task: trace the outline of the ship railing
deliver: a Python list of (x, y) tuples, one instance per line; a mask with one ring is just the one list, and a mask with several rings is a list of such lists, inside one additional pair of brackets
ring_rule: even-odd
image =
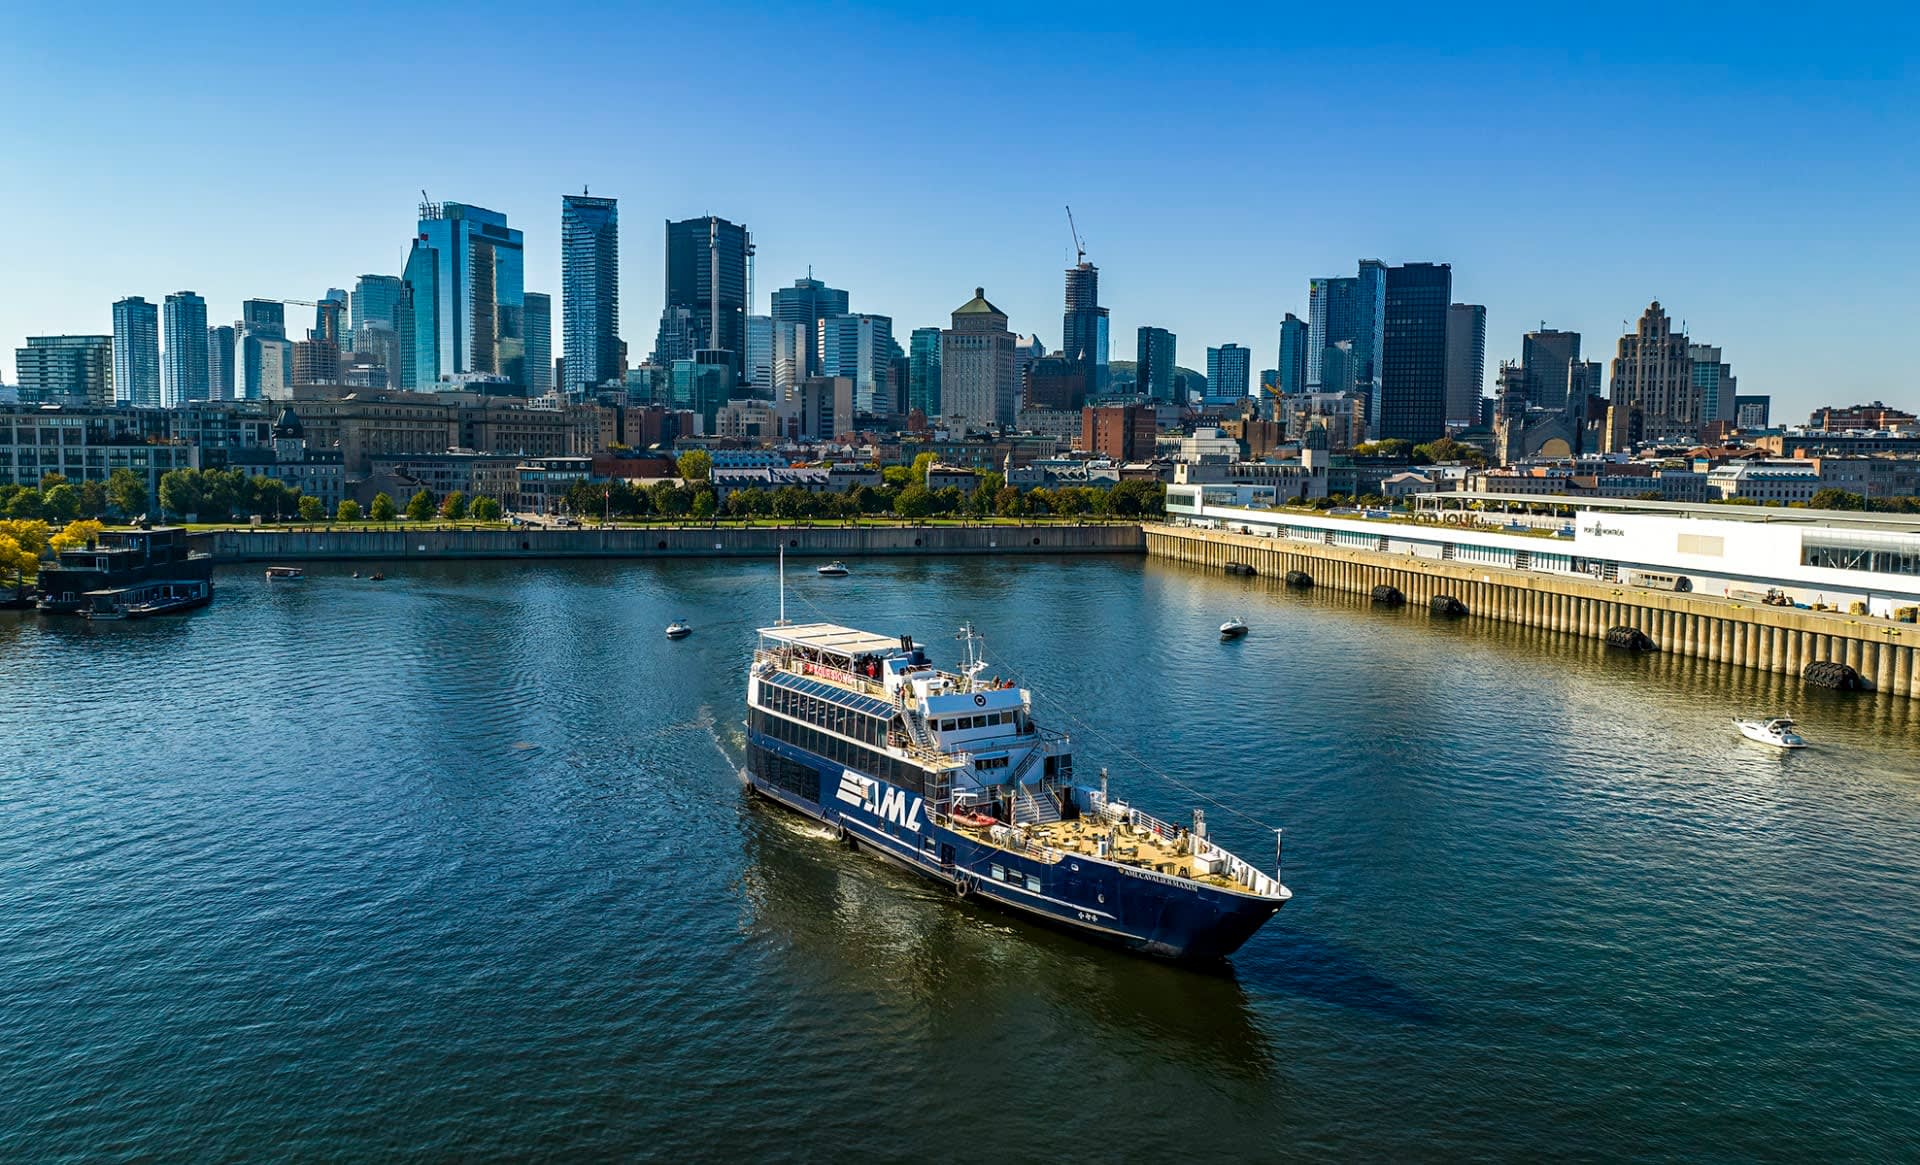
[(1065, 852), (1032, 840), (1018, 830), (1004, 824), (996, 823), (988, 828), (989, 838), (997, 845), (1006, 850), (1054, 864), (1066, 859), (1069, 855)]

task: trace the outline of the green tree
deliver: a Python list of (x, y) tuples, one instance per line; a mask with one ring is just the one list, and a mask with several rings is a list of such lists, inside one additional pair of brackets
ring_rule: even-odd
[(57, 472), (47, 472), (41, 477), (38, 488), (43, 495), (56, 486), (68, 484), (68, 480), (64, 475)]
[(1867, 508), (1865, 496), (1833, 487), (1826, 487), (1815, 492), (1809, 500), (1809, 507), (1814, 509), (1860, 511)]
[(106, 483), (107, 501), (112, 510), (125, 517), (130, 517), (146, 512), (151, 504), (146, 478), (130, 469), (119, 468), (112, 471)]
[(717, 496), (711, 488), (706, 488), (698, 491), (694, 494), (691, 507), (693, 516), (701, 521), (708, 521), (715, 517), (718, 510)]
[(934, 511), (934, 497), (923, 484), (913, 483), (902, 490), (894, 503), (894, 512), (902, 518), (913, 519), (921, 519), (927, 517)]
[(203, 507), (205, 497), (200, 472), (190, 469), (176, 469), (163, 474), (159, 482), (159, 501), (163, 512), (179, 517), (198, 515)]
[(796, 486), (783, 486), (772, 493), (771, 504), (774, 515), (786, 520), (791, 520), (806, 517), (811, 511), (811, 500), (807, 492)]
[(924, 485), (927, 483), (929, 470), (936, 460), (935, 454), (929, 452), (922, 452), (916, 456), (911, 464), (909, 472), (910, 480)]
[(309, 523), (323, 520), (325, 516), (325, 509), (324, 504), (319, 498), (310, 496), (302, 496), (298, 501), (298, 514), (301, 520)]
[(906, 466), (894, 465), (882, 468), (882, 478), (883, 486), (892, 488), (896, 491), (912, 483), (912, 470)]
[(456, 521), (464, 519), (468, 511), (468, 498), (462, 490), (452, 490), (440, 501), (439, 512), (443, 518)]
[(1017, 488), (1010, 486), (1002, 486), (992, 495), (994, 513), (1002, 517), (1024, 517), (1028, 509), (1025, 498)]
[(1387, 439), (1378, 441), (1362, 443), (1353, 447), (1352, 455), (1356, 457), (1390, 459), (1405, 459), (1411, 456), (1413, 446), (1412, 442), (1404, 439)]
[(424, 490), (420, 490), (411, 497), (406, 507), (406, 516), (409, 521), (422, 522), (429, 520), (434, 516), (436, 509), (435, 501), (431, 494)]
[(677, 461), (677, 469), (680, 477), (688, 483), (710, 481), (712, 466), (712, 457), (706, 450), (694, 449), (680, 455)]
[(41, 494), (35, 489), (23, 489), (14, 495), (8, 505), (6, 515), (9, 519), (24, 520), (37, 520), (44, 517), (45, 509)]
[(351, 499), (345, 499), (339, 503), (336, 512), (336, 520), (343, 523), (351, 523), (360, 521), (362, 516), (361, 508), (357, 502)]
[(398, 516), (398, 510), (394, 501), (386, 492), (382, 491), (375, 495), (369, 509), (369, 517), (375, 522), (391, 522)]
[(501, 506), (498, 500), (489, 496), (481, 496), (474, 499), (468, 509), (469, 516), (475, 520), (486, 522), (498, 521), (501, 516)]
[(63, 482), (45, 490), (43, 494), (43, 501), (48, 521), (60, 524), (71, 523), (79, 518), (81, 511), (81, 494), (71, 485)]
[(1478, 447), (1460, 442), (1450, 437), (1444, 437), (1435, 441), (1413, 446), (1410, 451), (1412, 463), (1419, 465), (1454, 462), (1463, 462), (1478, 466), (1485, 466), (1487, 455)]
[(108, 509), (107, 495), (105, 483), (97, 480), (87, 480), (80, 485), (81, 509), (83, 516), (96, 518), (105, 514)]

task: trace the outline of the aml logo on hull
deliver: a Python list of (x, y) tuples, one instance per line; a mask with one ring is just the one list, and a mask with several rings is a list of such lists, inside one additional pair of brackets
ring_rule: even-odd
[(836, 797), (839, 801), (862, 809), (917, 833), (921, 828), (919, 816), (923, 800), (848, 769), (843, 771)]

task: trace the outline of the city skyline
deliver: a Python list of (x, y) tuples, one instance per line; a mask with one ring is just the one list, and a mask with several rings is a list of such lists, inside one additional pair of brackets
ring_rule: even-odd
[[(364, 272), (401, 273), (419, 191), (497, 210), (526, 235), (526, 289), (560, 293), (559, 196), (576, 181), (620, 200), (641, 224), (710, 214), (752, 225), (757, 252), (755, 310), (807, 270), (894, 321), (897, 335), (941, 323), (972, 286), (988, 286), (1016, 330), (1058, 348), (1059, 277), (1075, 257), (1062, 207), (1071, 201), (1116, 335), (1162, 326), (1195, 351), (1231, 342), (1269, 353), (1286, 312), (1306, 318), (1308, 279), (1350, 273), (1357, 258), (1452, 264), (1455, 301), (1487, 305), (1486, 381), (1543, 322), (1607, 348), (1655, 298), (1738, 369), (1742, 392), (1772, 395), (1782, 416), (1837, 398), (1900, 399), (1909, 393), (1897, 344), (1917, 305), (1906, 271), (1920, 250), (1903, 209), (1915, 196), (1914, 97), (1888, 29), (1866, 38), (1841, 23), (1795, 34), (1723, 28), (1685, 51), (1637, 46), (1625, 18), (1581, 31), (1576, 51), (1565, 18), (1521, 30), (1513, 9), (1491, 9), (1450, 28), (1401, 12), (1402, 33), (1361, 29), (1345, 46), (1368, 53), (1380, 80), (1337, 110), (1319, 107), (1335, 65), (1310, 53), (1314, 38), (1253, 29), (1226, 47), (1181, 33), (1151, 47), (1055, 13), (988, 54), (982, 29), (875, 11), (846, 45), (806, 13), (735, 13), (742, 35), (778, 41), (825, 66), (854, 50), (884, 48), (860, 90), (904, 95), (875, 105), (876, 134), (905, 139), (966, 98), (991, 115), (953, 129), (946, 148), (970, 159), (961, 182), (943, 160), (910, 158), (859, 183), (823, 183), (812, 193), (764, 180), (766, 172), (805, 172), (807, 143), (739, 120), (748, 106), (763, 108), (780, 81), (759, 74), (679, 118), (625, 128), (619, 151), (606, 148), (607, 120), (562, 118), (577, 96), (536, 99), (500, 123), (504, 142), (477, 161), (453, 139), (423, 142), (398, 130), (369, 134), (352, 182), (326, 192), (267, 165), (216, 183), (120, 123), (120, 100), (212, 119), (265, 79), (239, 33), (192, 14), (166, 28), (159, 12), (20, 13), (21, 36), (48, 49), (0, 79), (0, 92), (47, 110), (36, 132), (4, 130), (15, 180), (0, 179), (0, 211), (16, 228), (15, 279), (0, 289), (0, 370), (16, 384), (12, 353), (29, 335), (105, 334), (114, 300), (194, 289), (222, 322), (248, 297), (311, 298)], [(1095, 140), (1161, 162), (1168, 178), (1141, 188), (1087, 174), (1061, 181), (1022, 150), (1021, 138), (1049, 136), (1085, 103), (1049, 104), (1074, 86), (1101, 85), (1149, 57), (1179, 77), (1116, 95)], [(1261, 159), (1284, 136), (1294, 159), (1351, 139), (1428, 171), (1421, 184), (1382, 181), (1336, 199), (1274, 195), (1288, 163)], [(657, 331), (662, 239), (645, 228), (623, 237), (620, 332), (637, 362)], [(276, 87), (400, 58), (371, 37), (314, 48)], [(652, 109), (674, 98), (664, 78), (586, 78), (594, 106)], [(1700, 164), (1653, 173), (1612, 161), (1656, 123)], [(953, 42), (932, 51), (979, 66), (949, 80), (904, 49), (932, 29)], [(142, 166), (141, 215), (108, 214), (112, 172)], [(666, 35), (694, 18), (667, 11), (601, 15), (616, 38), (649, 20)], [(693, 152), (703, 137), (736, 122), (746, 129), (731, 157)], [(1182, 159), (1229, 144), (1248, 161), (1214, 161), (1206, 183)], [(425, 96), (425, 82), (397, 69), (387, 99)], [(403, 9), (365, 22), (401, 33), (418, 17)], [(1845, 361), (1809, 337), (1846, 331)], [(558, 33), (529, 27), (515, 57)], [(192, 101), (175, 95), (189, 75), (210, 87)], [(701, 156), (701, 165), (661, 169), (662, 156)], [(1552, 71), (1560, 83), (1536, 94), (1526, 79)], [(481, 40), (468, 46), (483, 59), (509, 51)], [(269, 12), (254, 37), (291, 17)], [(1436, 125), (1466, 137), (1431, 143)], [(156, 39), (184, 53), (146, 53)]]

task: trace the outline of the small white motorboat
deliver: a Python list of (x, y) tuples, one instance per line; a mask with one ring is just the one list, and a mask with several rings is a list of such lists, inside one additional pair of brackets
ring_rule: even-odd
[(1784, 749), (1795, 749), (1807, 747), (1807, 742), (1797, 733), (1793, 719), (1787, 717), (1777, 717), (1763, 720), (1734, 718), (1733, 723), (1743, 736), (1757, 742)]
[(692, 632), (692, 628), (682, 620), (676, 620), (667, 626), (664, 633), (669, 640), (679, 640), (688, 637)]
[(1248, 634), (1248, 625), (1238, 618), (1233, 618), (1222, 624), (1219, 630), (1221, 640), (1229, 640), (1243, 637)]
[(304, 568), (292, 566), (269, 566), (265, 573), (268, 581), (300, 581), (304, 579)]
[(849, 568), (842, 562), (837, 560), (817, 567), (817, 573), (822, 576), (835, 577), (842, 577), (850, 574)]

